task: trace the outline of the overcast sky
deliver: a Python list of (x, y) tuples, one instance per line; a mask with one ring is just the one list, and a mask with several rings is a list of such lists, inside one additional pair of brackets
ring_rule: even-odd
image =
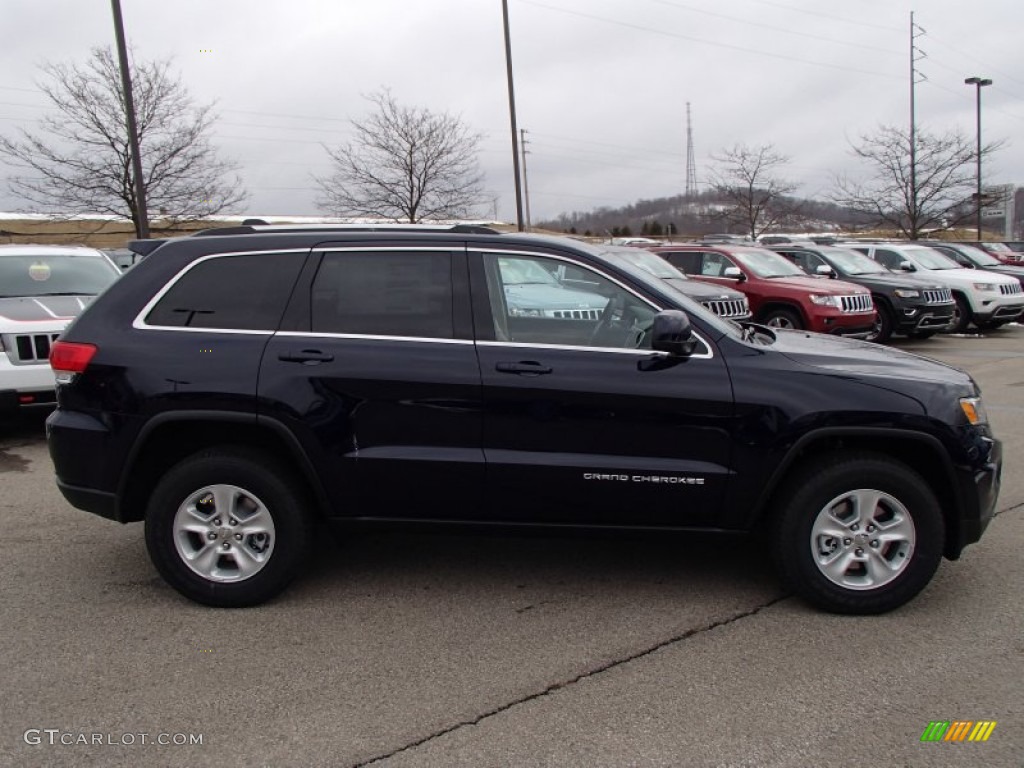
[[(686, 167), (686, 102), (691, 104), (697, 179), (703, 182), (713, 154), (736, 144), (772, 145), (792, 159), (786, 174), (806, 197), (825, 196), (836, 171), (856, 171), (849, 142), (883, 124), (909, 124), (909, 12), (926, 32), (916, 42), (926, 56), (918, 65), (926, 80), (917, 87), (918, 127), (938, 132), (958, 128), (973, 140), (975, 133), (975, 89), (962, 81), (975, 75), (995, 80), (982, 94), (984, 138), (1008, 143), (985, 167), (985, 183), (1024, 183), (1024, 4), (1017, 0), (918, 0), (916, 7), (899, 0), (861, 0), (845, 4), (807, 0), (509, 0), (518, 120), (527, 131), (530, 204), (533, 220), (683, 192)], [(238, 164), (251, 197), (245, 214), (316, 214), (313, 174), (326, 172), (324, 143), (336, 145), (349, 135), (349, 120), (367, 114), (365, 94), (387, 86), (401, 104), (451, 112), (485, 136), (480, 161), (500, 218), (514, 221), (515, 211), (500, 0), (121, 0), (127, 32), (137, 58), (173, 58), (176, 69), (196, 100), (217, 103), (216, 145)], [(85, 61), (91, 47), (114, 44), (110, 4), (107, 0), (2, 0), (0, 62), (0, 133), (31, 126), (48, 105), (36, 86), (41, 62)], [(26, 206), (2, 184), (0, 211), (20, 210)]]

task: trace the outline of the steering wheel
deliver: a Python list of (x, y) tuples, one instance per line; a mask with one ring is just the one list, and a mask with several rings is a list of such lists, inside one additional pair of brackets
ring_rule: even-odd
[(590, 338), (590, 344), (597, 346), (601, 339), (610, 329), (623, 320), (626, 307), (626, 301), (625, 296), (621, 293), (617, 293), (610, 298), (603, 311), (600, 319), (593, 331)]

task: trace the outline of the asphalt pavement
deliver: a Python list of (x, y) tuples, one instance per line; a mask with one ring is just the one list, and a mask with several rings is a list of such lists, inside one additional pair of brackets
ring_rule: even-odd
[[(56, 489), (39, 417), (0, 427), (0, 765), (63, 766), (954, 766), (1024, 766), (1024, 327), (1012, 326), (981, 336), (943, 337), (895, 345), (966, 368), (979, 382), (1006, 458), (998, 515), (983, 538), (956, 562), (945, 561), (924, 594), (898, 611), (880, 617), (841, 617), (816, 612), (783, 591), (771, 568), (765, 541), (704, 536), (683, 538), (361, 535), (339, 543), (322, 538), (308, 573), (275, 602), (243, 611), (195, 606), (164, 585), (147, 559), (141, 525), (119, 525), (70, 508)], [(920, 742), (931, 721), (996, 721), (987, 742)]]

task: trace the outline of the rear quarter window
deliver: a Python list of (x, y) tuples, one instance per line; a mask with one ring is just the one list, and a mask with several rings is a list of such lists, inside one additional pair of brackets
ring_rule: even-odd
[(304, 253), (265, 253), (211, 257), (197, 262), (168, 288), (146, 316), (145, 323), (152, 326), (204, 328), (208, 329), (273, 331), (277, 329), (295, 281), (306, 257)]

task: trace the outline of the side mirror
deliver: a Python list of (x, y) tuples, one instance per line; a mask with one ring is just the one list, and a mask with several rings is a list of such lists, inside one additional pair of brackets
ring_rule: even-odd
[(825, 276), (833, 278), (837, 275), (831, 266), (823, 264), (817, 266), (815, 271), (817, 275)]
[(737, 279), (738, 281), (742, 282), (746, 279), (744, 273), (737, 267), (731, 266), (725, 268), (722, 274), (725, 277)]
[(916, 267), (911, 262), (907, 261), (902, 261), (899, 266), (900, 270), (907, 272), (912, 272), (916, 271)]
[(663, 352), (676, 357), (688, 357), (693, 354), (699, 342), (693, 334), (688, 315), (682, 311), (678, 310), (665, 310), (660, 312), (654, 317), (652, 329), (652, 350)]

